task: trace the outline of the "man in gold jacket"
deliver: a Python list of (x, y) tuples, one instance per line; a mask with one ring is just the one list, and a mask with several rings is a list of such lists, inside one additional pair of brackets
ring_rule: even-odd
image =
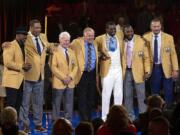
[(70, 122), (72, 117), (73, 111), (73, 89), (75, 86), (75, 79), (77, 72), (78, 69), (76, 57), (74, 51), (73, 51), (69, 48), (70, 42), (70, 34), (67, 32), (62, 32), (59, 36), (59, 43), (58, 49), (53, 55), (51, 61), (52, 79), (52, 85), (53, 89), (52, 94), (52, 109), (53, 107), (52, 114), (52, 120), (56, 120), (59, 116), (61, 102), (64, 96), (64, 117), (70, 120)]
[(144, 113), (146, 110), (146, 106), (144, 102), (145, 98), (145, 79), (147, 79), (149, 77), (150, 73), (150, 58), (147, 45), (145, 44), (146, 42), (138, 35), (134, 34), (134, 31), (131, 25), (125, 25), (124, 28), (124, 53), (123, 52), (125, 60), (125, 61), (123, 65), (123, 73), (125, 74), (124, 79), (124, 95), (124, 104), (128, 113), (130, 120), (133, 121), (135, 120), (134, 108), (133, 106), (134, 88), (136, 91), (137, 98), (138, 104), (139, 115), (140, 114)]
[(150, 28), (151, 26), (151, 32), (144, 34), (144, 36), (142, 36), (146, 39), (149, 44), (149, 50), (151, 58), (152, 74), (151, 72), (150, 85), (152, 94), (159, 94), (161, 89), (165, 90), (164, 91), (164, 94), (165, 100), (168, 105), (171, 105), (173, 101), (173, 79), (175, 79), (177, 78), (179, 69), (178, 64), (177, 56), (174, 43), (173, 37), (170, 35), (161, 31), (161, 27), (162, 27), (160, 19), (156, 18), (152, 20), (151, 23)]
[(30, 30), (27, 36), (27, 39), (25, 43), (25, 62), (31, 63), (32, 67), (29, 71), (25, 73), (25, 80), (24, 85), (23, 98), (22, 105), (20, 109), (20, 119), (24, 124), (24, 130), (29, 133), (29, 126), (30, 122), (28, 117), (29, 111), (30, 102), (31, 94), (32, 96), (32, 101), (33, 113), (35, 128), (35, 130), (40, 132), (44, 132), (47, 130), (46, 129), (42, 127), (43, 104), (44, 82), (44, 69), (47, 50), (49, 50), (51, 45), (48, 41), (46, 37), (46, 35), (41, 33), (41, 25), (39, 21), (34, 19), (30, 21)]
[(28, 63), (24, 63), (24, 44), (26, 40), (27, 36), (27, 31), (22, 27), (18, 27), (16, 30), (16, 38), (10, 43), (12, 44), (10, 47), (4, 48), (3, 55), (4, 69), (3, 73), (2, 86), (5, 87), (7, 95), (7, 105), (10, 106), (14, 107), (17, 111), (17, 112), (19, 116), (19, 111), (22, 100), (23, 92), (23, 85), (24, 75), (24, 71), (28, 71), (31, 67), (32, 66)]
[(95, 42), (98, 48), (99, 53), (100, 57), (100, 63), (99, 61), (100, 69), (100, 73), (102, 88), (102, 118), (105, 122), (106, 118), (106, 116), (109, 111), (110, 99), (112, 91), (113, 91), (114, 97), (114, 104), (119, 105), (121, 105), (123, 100), (123, 80), (122, 71), (123, 51), (123, 47), (122, 42), (123, 40), (121, 36), (116, 35), (116, 26), (114, 22), (107, 22), (106, 25), (106, 34), (101, 35), (97, 37), (96, 36)]
[(79, 113), (82, 121), (90, 121), (91, 119), (91, 113), (94, 107), (95, 107), (96, 94), (96, 78), (98, 71), (98, 58), (97, 47), (95, 46), (94, 39), (94, 30), (91, 28), (88, 27), (84, 29), (83, 33), (83, 37), (78, 38), (72, 41), (71, 46), (70, 46), (75, 53), (78, 63), (78, 70), (77, 74), (75, 78), (75, 82), (77, 85), (77, 91), (78, 109)]

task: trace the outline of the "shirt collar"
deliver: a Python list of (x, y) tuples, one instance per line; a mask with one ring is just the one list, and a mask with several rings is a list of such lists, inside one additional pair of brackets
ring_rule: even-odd
[[(157, 35), (157, 37), (161, 37), (161, 30)], [(154, 38), (156, 36), (153, 32), (152, 34)]]
[(107, 34), (108, 39), (111, 38), (115, 39), (115, 34), (114, 36), (110, 36), (107, 32), (106, 36)]
[[(86, 40), (85, 43), (86, 47), (88, 45), (88, 42)], [(93, 43), (89, 43), (89, 44), (93, 45)]]
[(67, 49), (68, 52), (68, 48), (63, 48), (60, 44), (59, 46), (60, 50), (62, 50), (64, 53)]

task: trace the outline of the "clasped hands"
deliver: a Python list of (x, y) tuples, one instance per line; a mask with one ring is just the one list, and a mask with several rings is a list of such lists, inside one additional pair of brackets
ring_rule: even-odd
[(73, 79), (69, 76), (68, 76), (62, 80), (64, 84), (64, 85), (68, 85), (72, 80)]

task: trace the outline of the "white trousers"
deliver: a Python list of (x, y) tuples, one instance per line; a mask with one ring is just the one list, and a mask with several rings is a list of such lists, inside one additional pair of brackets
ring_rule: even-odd
[(114, 100), (114, 104), (117, 105), (122, 105), (123, 97), (123, 83), (122, 72), (121, 68), (117, 68), (119, 69), (110, 69), (106, 77), (102, 78), (101, 77), (102, 89), (103, 87), (102, 94), (102, 118), (105, 122), (108, 112), (109, 112), (110, 100), (112, 92), (113, 91)]

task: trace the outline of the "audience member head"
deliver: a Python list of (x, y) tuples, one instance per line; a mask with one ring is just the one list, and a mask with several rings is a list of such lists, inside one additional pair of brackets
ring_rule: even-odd
[(71, 37), (69, 33), (65, 31), (66, 32), (61, 32), (59, 35), (59, 41), (60, 45), (64, 48), (68, 48), (70, 44), (70, 37)]
[(92, 28), (88, 27), (83, 30), (83, 35), (85, 42), (92, 43), (94, 42), (95, 34), (94, 30)]
[(169, 135), (170, 131), (169, 133), (169, 124), (168, 120), (164, 117), (162, 116), (158, 116), (160, 117), (156, 117), (149, 122), (148, 131), (148, 135)]
[(114, 36), (116, 33), (116, 26), (115, 22), (111, 21), (110, 21), (106, 23), (106, 33), (111, 36)]
[(163, 99), (161, 98), (162, 97), (156, 94), (154, 95), (152, 95), (147, 98), (146, 102), (148, 107), (147, 109), (148, 113), (149, 111), (150, 113), (153, 108), (157, 108), (162, 109), (164, 107), (165, 103)]
[(124, 24), (123, 31), (125, 40), (132, 40), (133, 36), (134, 36), (134, 32), (133, 27), (129, 24), (125, 25)]
[(114, 135), (115, 135), (121, 132), (122, 130), (123, 129), (128, 127), (129, 123), (128, 115), (124, 107), (120, 105), (113, 105), (110, 109), (109, 113), (108, 113), (106, 122), (105, 122), (110, 129)]
[(40, 35), (41, 31), (41, 24), (39, 20), (35, 19), (34, 19), (30, 21), (30, 31), (32, 35), (36, 37)]
[(60, 135), (58, 134), (67, 135), (72, 135), (73, 129), (71, 124), (70, 121), (64, 118), (60, 118), (58, 119), (53, 123), (52, 134), (53, 135)]
[(3, 135), (16, 135), (18, 133), (17, 118), (17, 112), (13, 107), (7, 106), (9, 107), (5, 107), (3, 111), (1, 113), (1, 124)]
[(96, 118), (92, 120), (92, 124), (94, 129), (94, 135), (96, 135), (98, 130), (100, 126), (104, 124), (104, 121), (100, 118)]
[(123, 15), (119, 15), (117, 18), (117, 24), (121, 26), (122, 27), (127, 24), (128, 20), (128, 18), (127, 17)]
[(89, 122), (80, 122), (76, 128), (75, 129), (75, 135), (93, 135), (94, 133), (92, 124)]

